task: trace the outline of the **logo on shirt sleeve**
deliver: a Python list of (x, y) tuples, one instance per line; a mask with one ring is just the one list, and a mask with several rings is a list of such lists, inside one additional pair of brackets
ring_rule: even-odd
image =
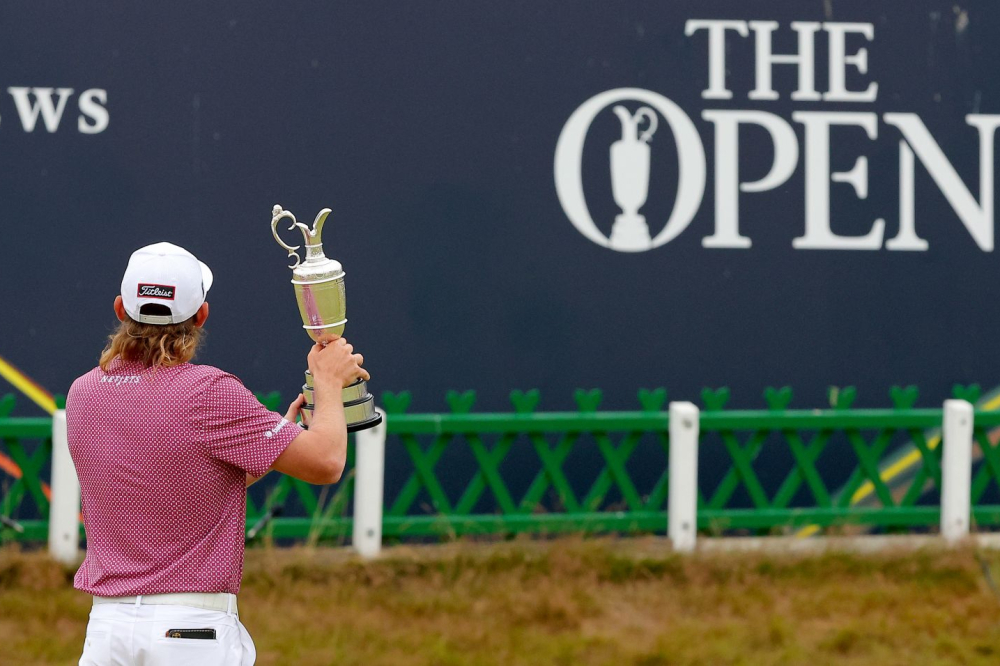
[(141, 298), (155, 298), (167, 300), (174, 300), (175, 296), (175, 286), (152, 284), (145, 284), (139, 283), (137, 296)]
[(290, 422), (283, 417), (274, 428), (264, 433), (267, 438), (273, 437), (276, 434)]

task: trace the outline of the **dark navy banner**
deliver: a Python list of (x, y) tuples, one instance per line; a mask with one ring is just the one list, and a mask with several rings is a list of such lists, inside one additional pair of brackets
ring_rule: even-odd
[(995, 135), (1000, 123), (1000, 6), (993, 2), (839, 0), (748, 3), (734, 0), (616, 3), (523, 2), (177, 3), (159, 4), (15, 2), (0, 7), (0, 355), (55, 393), (93, 365), (115, 320), (111, 305), (132, 250), (165, 239), (190, 249), (215, 271), (208, 342), (199, 359), (236, 373), (253, 389), (295, 392), (310, 342), (301, 327), (284, 254), (268, 230), (272, 205), (280, 204), (308, 223), (323, 206), (333, 208), (324, 233), (327, 254), (343, 263), (347, 276), (347, 336), (366, 357), (373, 391), (411, 389), (416, 410), (443, 410), (446, 389), (477, 389), (480, 409), (506, 409), (510, 389), (539, 387), (544, 409), (570, 408), (574, 387), (604, 388), (606, 408), (634, 408), (637, 388), (667, 385), (671, 398), (695, 399), (701, 386), (729, 385), (735, 406), (759, 406), (764, 385), (796, 386), (795, 406), (822, 406), (826, 385), (858, 385), (861, 404), (885, 405), (890, 384), (918, 383), (924, 404), (940, 401), (954, 382), (997, 384), (1000, 283), (994, 240)]

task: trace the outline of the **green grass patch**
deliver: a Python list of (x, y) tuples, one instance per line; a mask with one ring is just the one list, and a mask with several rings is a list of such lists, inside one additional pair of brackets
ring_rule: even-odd
[[(240, 613), (258, 648), (258, 664), (355, 665), (662, 664), (996, 664), (1000, 658), (1000, 602), (987, 585), (972, 550), (934, 549), (874, 554), (773, 555), (738, 553), (677, 556), (657, 540), (558, 540), (393, 548), (379, 561), (363, 562), (341, 549), (256, 549), (248, 550)], [(72, 572), (41, 554), (0, 549), (0, 662), (9, 666), (74, 663), (79, 656), (90, 603), (87, 596), (72, 589)], [(1000, 554), (987, 552), (983, 556), (1000, 573)]]

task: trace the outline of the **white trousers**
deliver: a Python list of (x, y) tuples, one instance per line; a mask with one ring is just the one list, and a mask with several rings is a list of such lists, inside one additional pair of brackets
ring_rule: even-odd
[[(122, 603), (95, 605), (91, 610), (83, 654), (78, 666), (251, 666), (255, 663), (256, 653), (252, 640), (235, 613), (175, 605), (141, 605)], [(213, 639), (171, 638), (166, 635), (172, 629), (214, 629), (217, 636)]]

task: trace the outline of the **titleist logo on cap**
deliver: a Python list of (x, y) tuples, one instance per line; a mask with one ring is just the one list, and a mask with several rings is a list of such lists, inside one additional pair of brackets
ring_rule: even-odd
[(174, 300), (175, 296), (175, 287), (173, 286), (150, 284), (139, 284), (138, 289), (137, 296), (141, 298), (157, 298), (167, 300)]

